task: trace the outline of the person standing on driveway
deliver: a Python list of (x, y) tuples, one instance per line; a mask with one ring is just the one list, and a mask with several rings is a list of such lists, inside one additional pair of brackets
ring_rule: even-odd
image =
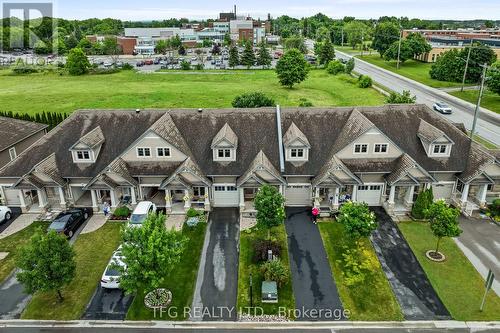
[(318, 207), (314, 207), (312, 208), (313, 222), (315, 224), (317, 224), (317, 218), (320, 212), (319, 208)]

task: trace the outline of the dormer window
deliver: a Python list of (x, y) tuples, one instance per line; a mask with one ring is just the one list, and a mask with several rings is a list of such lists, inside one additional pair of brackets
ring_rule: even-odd
[(354, 147), (354, 153), (359, 154), (363, 154), (368, 153), (368, 144), (355, 144)]
[(296, 124), (292, 122), (283, 137), (283, 144), (285, 148), (285, 159), (293, 164), (293, 165), (298, 166), (303, 164), (308, 161), (309, 151), (311, 146), (307, 138), (304, 133), (300, 130)]
[(73, 161), (76, 163), (90, 163), (94, 162), (94, 156), (91, 150), (73, 150), (72, 153)]
[(289, 151), (289, 159), (292, 160), (307, 160), (306, 151), (306, 149), (304, 148), (290, 148)]
[(238, 142), (238, 138), (229, 125), (226, 123), (217, 134), (212, 141), (211, 147), (213, 151), (213, 160), (220, 162), (223, 164), (227, 164), (233, 161), (236, 161), (236, 151)]
[(426, 152), (429, 157), (449, 157), (451, 153), (452, 147), (454, 143), (448, 135), (447, 135), (441, 130), (421, 119), (417, 135), (418, 135)]
[(451, 145), (449, 144), (433, 144), (431, 149), (431, 155), (436, 156), (448, 156), (450, 155), (450, 151)]
[(386, 143), (382, 144), (375, 144), (374, 147), (374, 153), (381, 153), (379, 154), (387, 153), (388, 151), (388, 144)]
[(236, 159), (232, 156), (234, 155), (233, 149), (229, 148), (220, 148), (215, 150), (216, 152), (214, 160), (219, 161), (232, 161)]
[(101, 147), (105, 140), (103, 133), (99, 125), (83, 136), (78, 139), (69, 149), (72, 155), (73, 161), (75, 163), (92, 163), (96, 161), (99, 155)]

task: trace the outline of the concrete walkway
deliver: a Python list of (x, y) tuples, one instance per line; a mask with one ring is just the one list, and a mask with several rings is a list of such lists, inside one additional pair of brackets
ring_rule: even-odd
[(388, 279), (400, 306), (406, 320), (424, 320), (449, 319), (450, 315), (446, 308), (433, 288), (425, 273), (410, 247), (396, 225), (385, 211), (380, 207), (372, 207), (371, 209), (375, 212), (379, 226), (373, 233), (371, 239), (383, 270)]
[(2, 239), (18, 232), (22, 230), (30, 225), (35, 221), (37, 220), (38, 216), (38, 214), (22, 214), (16, 218), (4, 231), (0, 233), (0, 239)]
[(214, 208), (210, 215), (208, 228), (205, 238), (196, 284), (192, 308), (198, 311), (203, 310), (207, 310), (211, 313), (202, 317), (204, 318), (197, 317), (189, 318), (196, 321), (202, 320), (207, 321), (235, 321), (237, 317), (236, 303), (237, 299), (239, 252), (239, 213), (237, 208)]
[[(317, 225), (312, 224), (312, 217), (310, 213), (311, 208), (300, 207), (295, 208), (287, 208), (286, 212), (287, 218), (285, 224), (288, 240), (289, 253), (294, 295), (296, 303), (295, 309), (306, 310), (311, 310), (315, 309), (324, 311), (329, 310), (341, 313), (343, 308), (323, 244)], [(332, 318), (326, 318), (325, 315), (315, 316), (311, 312), (301, 311), (301, 315), (297, 320), (307, 321), (328, 320)]]
[(177, 231), (181, 231), (184, 223), (186, 219), (186, 215), (167, 215), (165, 225), (166, 229), (171, 230), (173, 229)]
[(103, 214), (94, 214), (96, 215), (92, 215), (85, 225), (81, 232), (81, 234), (85, 234), (93, 232), (97, 230), (103, 226), (106, 223), (107, 219)]
[(493, 223), (486, 220), (468, 218), (461, 216), (459, 219), (463, 232), (458, 238), (454, 238), (456, 243), (465, 255), (485, 280), (490, 268), (496, 276), (492, 288), (499, 297), (500, 295), (500, 227)]

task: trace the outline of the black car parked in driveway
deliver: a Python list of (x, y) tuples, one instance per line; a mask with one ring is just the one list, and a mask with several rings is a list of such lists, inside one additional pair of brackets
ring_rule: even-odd
[(58, 214), (49, 227), (49, 230), (54, 230), (59, 233), (63, 234), (70, 238), (73, 236), (73, 235), (89, 216), (88, 210), (84, 208), (82, 209), (72, 209)]

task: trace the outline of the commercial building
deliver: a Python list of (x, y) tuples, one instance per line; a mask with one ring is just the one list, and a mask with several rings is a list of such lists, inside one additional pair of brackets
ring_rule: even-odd
[(472, 142), (462, 128), (437, 115), (425, 105), (387, 105), (379, 107), (225, 109), (117, 110), (81, 110), (75, 112), (55, 129), (40, 139), (16, 159), (0, 169), (0, 188), (9, 206), (19, 207), (26, 212), (74, 207), (91, 207), (98, 212), (105, 201), (115, 208), (123, 197), (128, 196), (134, 206), (139, 200), (148, 200), (172, 214), (183, 214), (190, 208), (209, 210), (213, 207), (238, 207), (243, 215), (255, 214), (253, 199), (262, 184), (274, 185), (285, 197), (287, 206), (318, 206), (324, 212), (335, 212), (345, 200), (365, 202), (371, 206), (382, 206), (391, 214), (403, 214), (409, 211), (418, 193), (425, 188), (432, 187), (436, 199), (441, 198), (454, 204), (468, 214), (500, 196), (500, 154)]

